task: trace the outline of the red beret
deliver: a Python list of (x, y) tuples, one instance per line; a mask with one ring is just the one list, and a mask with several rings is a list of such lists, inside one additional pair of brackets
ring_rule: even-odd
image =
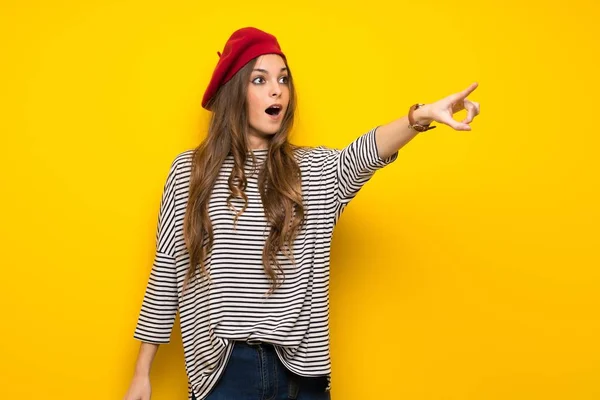
[(253, 27), (245, 27), (234, 32), (230, 37), (226, 43), (222, 54), (218, 53), (220, 58), (216, 66), (208, 86), (204, 94), (202, 102), (202, 107), (208, 110), (207, 105), (220, 87), (231, 79), (239, 70), (256, 57), (267, 54), (277, 54), (286, 59), (275, 36)]

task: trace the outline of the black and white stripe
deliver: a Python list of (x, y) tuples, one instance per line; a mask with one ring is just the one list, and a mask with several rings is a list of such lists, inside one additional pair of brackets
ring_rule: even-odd
[[(188, 195), (192, 149), (179, 154), (172, 163), (163, 191), (157, 229), (156, 252), (134, 336), (138, 340), (151, 343), (169, 343), (176, 311), (179, 311), (190, 398), (193, 390), (197, 399), (205, 399), (225, 368), (235, 340), (262, 341), (273, 343), (281, 360), (291, 371), (304, 376), (330, 376), (329, 329), (329, 279), (330, 245), (334, 227), (345, 207), (376, 171), (394, 161), (399, 153), (382, 160), (378, 155), (374, 129), (357, 138), (342, 150), (320, 147), (296, 150), (296, 155), (301, 169), (303, 198), (305, 209), (305, 224), (294, 242), (295, 268), (282, 254), (278, 257), (285, 272), (285, 283), (272, 296), (265, 296), (270, 284), (262, 267), (262, 251), (268, 230), (257, 185), (257, 174), (252, 174), (251, 158), (246, 164), (248, 207), (238, 220), (236, 230), (233, 225), (233, 213), (227, 206), (228, 189), (227, 180), (234, 161), (230, 155), (223, 164), (209, 202), (209, 214), (214, 228), (214, 244), (205, 261), (212, 280), (197, 279), (182, 297), (182, 287), (189, 260), (183, 237), (183, 223)], [(254, 150), (259, 164), (265, 161), (267, 150)], [(242, 207), (242, 200), (232, 199), (238, 209)]]

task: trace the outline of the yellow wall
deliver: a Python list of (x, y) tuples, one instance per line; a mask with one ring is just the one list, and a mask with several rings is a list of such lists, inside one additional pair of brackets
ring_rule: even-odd
[[(198, 105), (222, 46), (232, 30), (251, 24), (276, 34), (289, 58), (299, 90), (299, 121), (292, 140), (300, 144), (343, 146), (368, 129), (401, 116), (414, 102), (431, 102), (478, 81), (480, 86), (471, 97), (482, 105), (472, 132), (456, 132), (444, 126), (414, 139), (392, 166), (377, 173), (346, 210), (337, 228), (332, 248), (331, 317), (334, 399), (600, 399), (600, 305), (598, 113), (599, 6), (593, 1), (572, 0), (551, 6), (548, 0), (452, 3), (438, 0), (403, 2), (271, 2), (239, 1), (221, 2), (59, 1), (3, 1), (0, 6), (1, 262), (0, 399), (118, 399), (125, 395), (138, 346), (132, 335), (152, 257), (159, 198), (171, 158), (199, 142), (209, 115)], [(183, 399), (187, 390), (179, 328), (174, 329), (173, 343), (160, 349), (152, 374), (154, 400)]]

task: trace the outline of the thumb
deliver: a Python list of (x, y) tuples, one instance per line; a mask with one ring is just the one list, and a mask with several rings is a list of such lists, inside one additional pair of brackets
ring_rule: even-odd
[(456, 130), (463, 131), (470, 131), (471, 129), (470, 125), (455, 120), (450, 116), (446, 114), (444, 114), (439, 120), (439, 122), (443, 123), (451, 127)]

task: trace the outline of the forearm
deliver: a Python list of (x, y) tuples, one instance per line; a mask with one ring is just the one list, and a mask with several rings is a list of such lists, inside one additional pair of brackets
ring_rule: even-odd
[[(419, 132), (409, 127), (408, 115), (381, 126), (380, 126), (375, 133), (378, 153), (381, 158), (386, 159), (404, 146), (414, 138)], [(427, 118), (425, 113), (426, 111), (424, 106), (414, 111), (413, 115), (416, 123), (425, 124), (432, 122)]]
[(138, 357), (136, 362), (135, 373), (136, 376), (146, 376), (150, 374), (150, 370), (155, 356), (159, 348), (159, 344), (154, 344), (150, 343), (142, 342), (139, 350)]

